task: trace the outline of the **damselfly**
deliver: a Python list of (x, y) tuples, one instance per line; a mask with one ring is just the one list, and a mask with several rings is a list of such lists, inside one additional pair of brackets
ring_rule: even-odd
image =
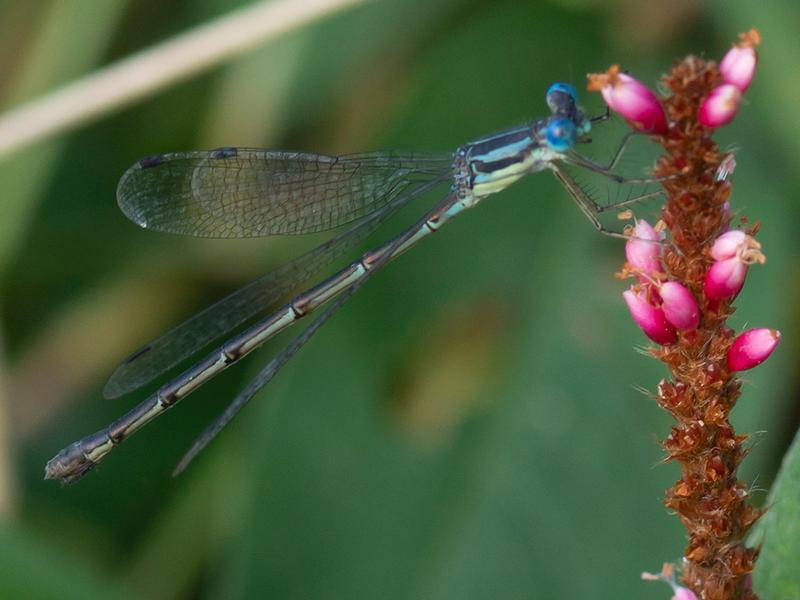
[(438, 185), (450, 182), (449, 192), (429, 213), (394, 239), (365, 254), (330, 277), (303, 292), (235, 336), (164, 385), (135, 408), (105, 428), (62, 449), (46, 466), (46, 478), (57, 478), (66, 483), (77, 481), (127, 437), (279, 332), (333, 299), (333, 303), (272, 360), (198, 438), (174, 471), (181, 471), (377, 269), (464, 211), (530, 173), (550, 169), (598, 230), (618, 236), (602, 226), (597, 214), (654, 195), (646, 194), (603, 206), (586, 193), (566, 169), (568, 165), (588, 169), (621, 183), (642, 182), (646, 179), (624, 179), (613, 172), (624, 147), (627, 136), (608, 165), (602, 165), (579, 153), (575, 145), (588, 142), (592, 124), (605, 119), (609, 113), (589, 119), (578, 106), (574, 87), (557, 82), (548, 89), (546, 96), (551, 116), (465, 144), (449, 156), (390, 151), (334, 156), (237, 148), (157, 155), (140, 160), (122, 176), (117, 190), (118, 202), (125, 215), (144, 228), (175, 233), (221, 238), (314, 233), (350, 224), (342, 233), (217, 302), (138, 350), (119, 365), (104, 388), (105, 397), (117, 397), (139, 388), (260, 314), (361, 242), (398, 209)]

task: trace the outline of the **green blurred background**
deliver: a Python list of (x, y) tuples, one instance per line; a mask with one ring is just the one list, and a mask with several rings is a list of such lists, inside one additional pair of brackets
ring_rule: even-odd
[[(115, 204), (115, 184), (126, 167), (144, 154), (232, 145), (342, 152), (392, 147), (439, 151), (545, 113), (543, 94), (550, 81), (565, 80), (583, 90), (585, 74), (617, 62), (651, 84), (678, 58), (690, 52), (720, 58), (740, 31), (759, 26), (764, 38), (759, 71), (738, 118), (717, 135), (722, 146), (738, 149), (732, 207), (763, 224), (760, 239), (770, 260), (752, 271), (732, 324), (781, 328), (785, 338), (774, 358), (751, 373), (734, 419), (739, 430), (757, 433), (743, 472), (761, 503), (798, 422), (797, 252), (800, 121), (795, 117), (800, 85), (797, 3), (558, 0), (548, 1), (400, 0), (368, 3), (282, 36), (228, 63), (100, 119), (0, 158), (0, 268), (2, 272), (2, 348), (0, 412), (0, 598), (667, 598), (667, 587), (639, 582), (639, 573), (679, 559), (685, 541), (681, 525), (659, 502), (678, 474), (675, 465), (658, 465), (670, 421), (637, 387), (654, 389), (665, 369), (634, 350), (646, 341), (629, 319), (613, 274), (623, 264), (623, 244), (595, 233), (550, 175), (531, 177), (457, 220), (371, 280), (181, 478), (171, 479), (170, 470), (194, 438), (287, 338), (277, 339), (131, 439), (81, 482), (68, 488), (42, 481), (43, 465), (60, 447), (103, 426), (144, 397), (143, 392), (113, 401), (102, 399), (102, 385), (119, 359), (179, 320), (309, 246), (301, 239), (197, 240), (143, 231), (125, 219)], [(0, 1), (0, 100), (6, 109), (247, 3), (216, 0), (67, 0), (24, 2)], [(597, 133), (600, 157), (625, 129), (618, 121)], [(603, 110), (599, 96), (582, 93), (589, 113)], [(399, 219), (411, 219), (436, 199), (430, 196)]]

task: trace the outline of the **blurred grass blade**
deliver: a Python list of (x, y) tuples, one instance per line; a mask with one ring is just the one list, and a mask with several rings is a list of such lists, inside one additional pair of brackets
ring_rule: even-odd
[[(76, 77), (94, 65), (105, 52), (127, 4), (124, 0), (118, 0), (100, 3), (93, 10), (91, 20), (86, 19), (86, 4), (81, 0), (67, 0), (54, 4), (43, 17), (36, 39), (31, 45), (27, 58), (16, 71), (17, 77), (11, 86), (6, 102), (20, 101), (64, 80)], [(10, 157), (3, 161), (3, 168), (0, 174), (0, 186), (3, 190), (3, 200), (0, 212), (0, 272), (4, 269), (19, 240), (26, 234), (28, 219), (34, 208), (33, 201), (40, 196), (48, 181), (48, 175), (58, 149), (48, 146)], [(70, 48), (65, 53), (62, 48)]]
[(273, 2), (262, 2), (231, 13), (140, 53), (103, 68), (44, 97), (13, 110), (0, 119), (0, 156), (34, 141), (97, 117), (125, 104), (129, 104), (166, 86), (186, 79), (258, 44), (295, 28), (303, 26), (336, 10), (355, 4), (361, 0), (280, 0)]

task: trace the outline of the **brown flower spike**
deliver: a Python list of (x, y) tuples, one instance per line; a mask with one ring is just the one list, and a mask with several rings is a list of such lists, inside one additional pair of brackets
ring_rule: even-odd
[[(751, 29), (729, 53), (737, 53), (722, 64), (736, 63), (720, 72), (716, 62), (690, 55), (678, 63), (660, 80), (668, 95), (660, 100), (642, 84), (613, 66), (607, 73), (589, 76), (589, 90), (601, 91), (608, 105), (663, 146), (665, 152), (658, 160), (653, 174), (662, 180), (666, 201), (661, 214), (668, 235), (659, 256), (662, 268), (646, 275), (651, 282), (642, 281), (641, 272), (628, 262), (622, 272), (639, 279), (634, 288), (641, 301), (634, 319), (646, 329), (647, 318), (664, 314), (658, 286), (674, 281), (687, 291), (689, 308), (695, 301), (700, 313), (699, 324), (689, 328), (673, 322), (675, 338), (662, 338), (649, 352), (668, 367), (671, 377), (660, 381), (655, 400), (678, 421), (663, 443), (668, 459), (679, 462), (682, 476), (666, 494), (663, 503), (677, 514), (689, 533), (680, 580), (702, 600), (755, 600), (749, 581), (759, 550), (744, 546), (745, 534), (763, 512), (748, 503), (748, 487), (736, 478), (737, 468), (747, 453), (746, 435), (736, 434), (727, 417), (740, 396), (741, 383), (727, 358), (736, 337), (725, 321), (735, 310), (731, 305), (743, 282), (749, 263), (730, 262), (712, 270), (718, 261), (711, 252), (716, 240), (729, 229), (731, 217), (728, 201), (732, 185), (727, 178), (732, 161), (712, 139), (713, 129), (733, 119), (739, 102), (725, 104), (717, 99), (723, 86), (749, 85), (752, 74), (746, 72), (749, 64), (755, 69), (755, 47), (761, 41), (757, 31)], [(752, 351), (758, 360), (742, 363), (746, 369), (764, 360), (778, 342), (779, 334), (758, 336), (761, 345)], [(743, 232), (726, 236), (714, 252), (718, 254), (732, 244), (729, 239), (740, 236), (749, 249), (754, 247), (758, 223)], [(707, 296), (706, 289), (723, 290), (715, 299)], [(737, 261), (735, 246), (723, 260)]]

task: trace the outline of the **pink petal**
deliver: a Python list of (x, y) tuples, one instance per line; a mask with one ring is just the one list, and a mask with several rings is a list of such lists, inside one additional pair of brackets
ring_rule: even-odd
[(733, 85), (743, 92), (748, 88), (753, 78), (755, 72), (757, 61), (757, 55), (755, 49), (750, 46), (734, 46), (727, 53), (719, 65), (719, 69), (725, 83)]
[(724, 260), (736, 256), (739, 249), (744, 245), (748, 235), (743, 230), (730, 230), (719, 236), (715, 241), (711, 249), (710, 253), (713, 258), (718, 261)]
[(643, 291), (637, 292), (631, 289), (622, 293), (634, 321), (650, 339), (659, 344), (666, 345), (674, 343), (678, 337), (675, 327), (668, 322), (662, 309), (653, 305), (647, 300), (646, 295)]
[(738, 371), (750, 369), (764, 362), (773, 352), (780, 340), (780, 331), (764, 328), (746, 330), (733, 341), (727, 355), (728, 368), (733, 371)]
[(658, 242), (661, 237), (657, 231), (644, 220), (639, 220), (633, 231), (633, 236), (626, 243), (625, 249), (627, 261), (632, 268), (645, 275), (651, 275), (663, 271), (660, 259), (661, 251), (661, 246)]
[(729, 84), (723, 84), (714, 89), (705, 99), (699, 108), (697, 118), (698, 122), (707, 127), (712, 128), (717, 128), (730, 122), (735, 116), (738, 110), (741, 99), (742, 93), (735, 85)]
[(716, 300), (730, 299), (736, 296), (741, 290), (745, 280), (747, 272), (747, 265), (734, 256), (734, 257), (713, 263), (706, 275), (704, 283), (704, 288), (705, 294), (709, 299)]
[(601, 90), (603, 97), (610, 108), (644, 131), (662, 135), (668, 131), (666, 119), (662, 105), (656, 95), (646, 86), (629, 75), (622, 73), (617, 73)]
[(662, 307), (666, 319), (679, 330), (690, 331), (698, 327), (700, 320), (700, 313), (696, 300), (690, 291), (680, 283), (676, 281), (669, 281), (659, 286), (659, 294), (662, 300)]
[(675, 592), (671, 600), (698, 600), (696, 595), (690, 589), (683, 587), (675, 587)]

